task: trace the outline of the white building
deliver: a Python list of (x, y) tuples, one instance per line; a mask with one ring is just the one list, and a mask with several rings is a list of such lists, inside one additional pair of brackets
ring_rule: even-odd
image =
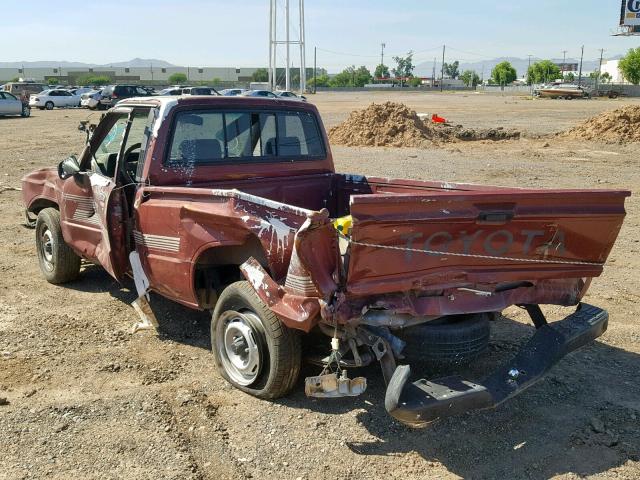
[(615, 60), (608, 60), (604, 61), (600, 70), (601, 74), (608, 73), (611, 78), (611, 83), (624, 83), (625, 81), (624, 76), (619, 68), (619, 60), (617, 59)]
[(75, 79), (82, 75), (90, 74), (98, 76), (105, 75), (120, 83), (130, 82), (134, 83), (167, 84), (171, 75), (175, 73), (184, 73), (187, 77), (189, 82), (212, 82), (214, 78), (224, 82), (249, 82), (253, 73), (258, 69), (256, 68), (212, 67), (159, 67), (150, 65), (149, 67), (105, 67), (105, 66), (90, 68), (83, 67), (79, 68), (31, 68), (27, 67), (21, 68), (0, 68), (0, 84), (17, 77), (28, 78), (38, 82), (44, 82), (50, 78), (59, 78), (59, 84), (76, 84)]

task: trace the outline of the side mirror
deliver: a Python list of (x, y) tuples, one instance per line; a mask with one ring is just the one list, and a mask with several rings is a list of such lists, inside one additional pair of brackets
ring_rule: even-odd
[(77, 158), (74, 156), (70, 156), (59, 164), (58, 169), (58, 174), (60, 178), (64, 180), (77, 174), (80, 173), (80, 167)]

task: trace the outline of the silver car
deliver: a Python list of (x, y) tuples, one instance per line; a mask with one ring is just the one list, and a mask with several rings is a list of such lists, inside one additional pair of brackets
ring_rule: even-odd
[(0, 91), (0, 116), (9, 115), (19, 115), (25, 117), (29, 117), (31, 110), (29, 105), (23, 104), (21, 100), (12, 94), (8, 92), (4, 92)]

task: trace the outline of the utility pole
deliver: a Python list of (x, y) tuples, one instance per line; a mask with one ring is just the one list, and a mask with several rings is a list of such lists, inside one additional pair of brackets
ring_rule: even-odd
[(276, 56), (277, 48), (277, 41), (276, 43), (277, 35), (277, 0), (271, 0), (272, 4), (273, 18), (273, 35), (271, 39), (271, 53), (273, 58), (272, 63), (273, 67), (273, 71), (272, 76), (273, 84), (271, 89), (274, 90), (277, 86), (277, 54)]
[(530, 95), (532, 95), (532, 82), (529, 81), (529, 73), (531, 65), (531, 60), (532, 56), (530, 53), (528, 56), (528, 60), (527, 79), (527, 83), (530, 87)]
[(443, 90), (444, 70), (445, 53), (446, 49), (446, 45), (443, 45), (442, 61), (441, 72), (440, 89), (441, 93)]
[(382, 42), (384, 43), (381, 43), (381, 65), (384, 65), (384, 50), (386, 46), (386, 43)]
[(300, 63), (300, 93), (304, 95), (306, 88), (306, 44), (304, 4), (304, 0), (299, 0), (299, 29)]
[(317, 93), (317, 47), (314, 46), (314, 83), (313, 94)]
[(285, 0), (285, 31), (286, 53), (286, 57), (285, 64), (286, 62), (285, 81), (285, 90), (289, 91), (291, 89), (290, 82), (290, 0)]
[(436, 67), (437, 58), (435, 56), (434, 58), (433, 69), (432, 78), (432, 82), (431, 87), (434, 88), (435, 86)]
[(563, 50), (563, 58), (562, 69), (562, 73), (563, 81), (565, 75), (564, 75), (566, 67), (566, 56), (567, 50)]
[(272, 43), (273, 39), (274, 5), (274, 0), (270, 0), (269, 28), (269, 48), (268, 71), (268, 82), (270, 90), (274, 90), (273, 73), (273, 47)]
[(581, 48), (581, 56), (579, 69), (579, 73), (578, 86), (581, 86), (582, 74), (583, 63), (584, 49), (584, 44)]
[(598, 71), (596, 75), (595, 84), (595, 91), (597, 95), (599, 85), (599, 81), (601, 74), (602, 65), (604, 49), (601, 49), (601, 52)]

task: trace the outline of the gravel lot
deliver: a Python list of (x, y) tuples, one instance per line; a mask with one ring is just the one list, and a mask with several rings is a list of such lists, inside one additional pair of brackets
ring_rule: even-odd
[[(431, 149), (333, 148), (337, 170), (355, 173), (531, 187), (626, 188), (635, 193), (627, 202), (628, 217), (602, 277), (595, 280), (585, 300), (610, 310), (609, 331), (594, 344), (565, 358), (542, 382), (496, 410), (449, 419), (422, 430), (409, 430), (392, 421), (384, 412), (382, 375), (376, 367), (365, 370), (371, 388), (360, 398), (326, 401), (306, 399), (302, 380), (290, 397), (274, 402), (260, 401), (230, 388), (215, 372), (209, 350), (208, 313), (194, 312), (154, 295), (151, 303), (161, 324), (161, 334), (129, 333), (137, 318), (129, 303), (135, 298), (131, 285), (120, 286), (98, 267), (85, 266), (79, 280), (62, 288), (45, 283), (37, 267), (33, 231), (23, 227), (20, 193), (6, 187), (19, 187), (21, 176), (36, 168), (55, 165), (69, 153), (79, 153), (84, 137), (75, 127), (90, 113), (82, 109), (35, 111), (30, 119), (0, 117), (0, 408), (0, 479), (44, 478), (51, 479), (181, 479), (278, 478), (283, 479), (418, 478), (640, 478), (640, 349), (639, 308), (640, 170), (639, 146), (570, 141), (552, 136), (589, 116), (638, 100), (555, 101), (473, 94), (428, 94), (377, 92), (353, 94), (319, 94), (313, 97), (328, 127), (343, 121), (352, 109), (387, 100), (403, 102), (421, 113), (436, 113), (454, 122), (475, 128), (506, 127), (521, 129), (526, 136), (518, 141), (457, 143)], [(490, 354), (459, 373), (481, 378), (482, 372), (510, 356), (533, 331), (520, 310), (511, 308), (493, 327)], [(565, 308), (546, 308), (553, 319), (569, 313)], [(302, 375), (318, 373), (309, 366)]]

